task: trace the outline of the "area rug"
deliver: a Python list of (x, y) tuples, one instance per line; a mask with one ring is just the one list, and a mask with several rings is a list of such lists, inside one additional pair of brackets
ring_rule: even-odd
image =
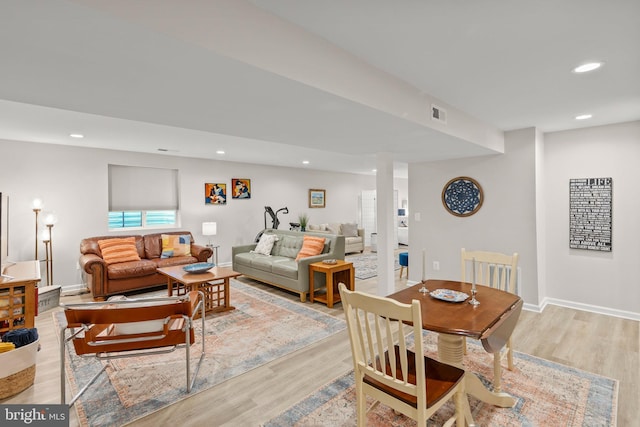
[[(503, 390), (516, 398), (515, 408), (498, 408), (469, 397), (469, 401), (476, 426), (569, 426), (599, 427), (616, 425), (618, 382), (613, 379), (600, 376), (522, 353), (514, 352), (514, 371), (503, 369)], [(352, 371), (324, 386), (264, 425), (266, 427), (313, 426), (356, 426), (354, 375)], [(465, 362), (467, 369), (478, 374), (483, 383), (490, 388), (493, 357), (484, 351), (481, 346), (470, 342)], [(416, 425), (414, 421), (401, 414), (395, 414), (389, 407), (379, 404), (367, 414), (367, 426), (390, 427)], [(454, 408), (451, 401), (429, 420), (427, 426), (440, 426), (453, 414)], [(428, 344), (426, 354), (435, 357), (436, 346), (435, 333), (427, 333)], [(368, 400), (368, 408), (374, 403)]]
[[(355, 277), (362, 280), (371, 278), (377, 276), (377, 271), (378, 261), (377, 254), (373, 254), (351, 255), (346, 257), (346, 260), (353, 263), (355, 271)], [(395, 261), (394, 270), (401, 269), (397, 258)]]
[[(186, 393), (184, 349), (179, 349), (170, 354), (112, 360), (111, 365), (75, 404), (81, 426), (121, 425), (146, 415), (217, 384), (319, 341), (345, 328), (345, 322), (316, 310), (239, 282), (231, 280), (230, 300), (235, 310), (206, 316), (205, 330), (206, 356), (190, 395)], [(76, 356), (72, 345), (67, 345), (67, 374), (74, 394), (81, 387), (102, 367), (102, 363), (94, 358), (83, 358)], [(197, 361), (200, 347), (198, 340), (192, 349), (192, 367)], [(53, 315), (56, 323), (65, 322), (62, 311)], [(195, 322), (199, 329), (201, 323)]]

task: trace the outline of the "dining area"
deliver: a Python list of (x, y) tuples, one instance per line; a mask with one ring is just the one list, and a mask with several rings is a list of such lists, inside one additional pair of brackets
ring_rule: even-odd
[[(425, 279), (383, 297), (350, 291), (344, 287), (340, 287), (351, 344), (355, 375), (358, 425), (366, 425), (366, 409), (363, 403), (368, 396), (421, 423), (425, 421), (448, 400), (454, 401), (455, 412), (443, 425), (476, 425), (469, 404), (469, 396), (499, 408), (512, 408), (517, 400), (502, 388), (503, 359), (507, 369), (513, 369), (511, 338), (522, 310), (524, 300), (515, 293), (518, 254), (509, 255), (461, 249), (461, 280)], [(466, 368), (467, 338), (479, 341), (485, 352), (493, 355), (493, 376), (491, 384), (487, 384), (474, 372)], [(437, 333), (437, 357), (428, 357), (416, 350), (423, 347), (423, 330)]]

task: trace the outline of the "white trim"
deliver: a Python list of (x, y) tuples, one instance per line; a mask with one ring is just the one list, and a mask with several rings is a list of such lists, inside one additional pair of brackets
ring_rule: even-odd
[(68, 296), (81, 294), (89, 292), (89, 288), (84, 284), (73, 284), (75, 285), (70, 285), (62, 286), (61, 291), (61, 296)]
[[(584, 311), (616, 317), (639, 321), (640, 321), (640, 313), (636, 313), (628, 311), (613, 309), (606, 307), (592, 305), (552, 298), (544, 298), (542, 302), (539, 306), (539, 310), (533, 309), (532, 311), (542, 312), (547, 305), (550, 304)], [(537, 307), (533, 305), (529, 305), (532, 307)], [(525, 304), (526, 306), (530, 304)]]

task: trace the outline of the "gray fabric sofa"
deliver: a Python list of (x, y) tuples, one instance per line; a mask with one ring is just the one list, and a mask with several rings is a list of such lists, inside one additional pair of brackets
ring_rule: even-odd
[(357, 225), (353, 223), (330, 223), (326, 224), (309, 224), (306, 231), (317, 233), (324, 233), (342, 235), (345, 237), (345, 252), (346, 254), (358, 252), (362, 253), (364, 251), (365, 231), (363, 228), (357, 228)]
[[(309, 291), (309, 264), (327, 259), (345, 259), (345, 236), (311, 232), (303, 233), (294, 231), (267, 229), (265, 233), (277, 234), (278, 238), (271, 251), (271, 255), (266, 255), (250, 252), (255, 249), (256, 243), (252, 244), (232, 247), (232, 266), (233, 270), (249, 277), (299, 294), (302, 302), (306, 302), (306, 297)], [(295, 259), (303, 243), (304, 234), (326, 238), (322, 254), (300, 259), (298, 262)], [(316, 282), (320, 286), (324, 286), (324, 277), (317, 276)]]

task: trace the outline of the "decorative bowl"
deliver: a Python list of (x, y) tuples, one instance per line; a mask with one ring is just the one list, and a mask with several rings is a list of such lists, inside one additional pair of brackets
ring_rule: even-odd
[(183, 270), (188, 273), (196, 274), (200, 274), (205, 273), (215, 266), (215, 264), (213, 263), (193, 263), (195, 264), (190, 264), (183, 267)]
[(322, 261), (325, 264), (331, 264), (329, 265), (337, 264), (337, 260), (335, 259), (326, 259)]

